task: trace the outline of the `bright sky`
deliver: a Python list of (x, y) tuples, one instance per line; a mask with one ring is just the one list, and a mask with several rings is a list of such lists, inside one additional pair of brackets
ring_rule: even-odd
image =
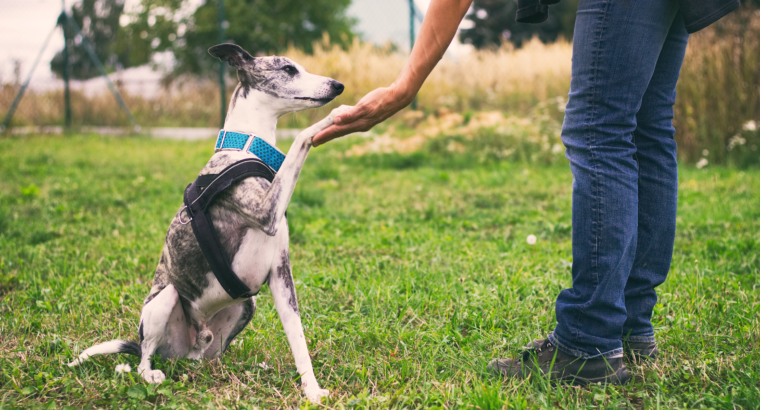
[[(20, 60), (22, 64), (21, 80), (24, 80), (47, 35), (54, 26), (61, 9), (61, 0), (0, 0), (0, 81), (13, 81), (13, 60)], [(364, 38), (379, 43), (391, 40), (403, 45), (408, 44), (408, 0), (355, 0), (348, 12), (359, 20), (358, 29), (364, 33)], [(32, 81), (32, 85), (37, 88), (59, 87), (59, 80), (55, 80), (49, 68), (49, 62), (57, 51), (62, 48), (63, 42), (61, 34), (57, 31), (43, 54)], [(149, 79), (157, 77), (148, 69), (139, 69), (127, 74), (130, 78)], [(430, 0), (415, 0), (418, 8), (425, 12)], [(126, 0), (127, 11), (140, 0)], [(68, 9), (77, 0), (65, 0)], [(194, 3), (202, 0), (189, 0)]]
[[(12, 60), (22, 60), (22, 81), (25, 76), (42, 45), (47, 35), (54, 26), (61, 9), (61, 0), (0, 0), (0, 77), (4, 81), (11, 81), (13, 77), (13, 65)], [(61, 48), (63, 44), (62, 36), (54, 35), (49, 46), (40, 63), (35, 81), (51, 78), (48, 64), (57, 50)], [(46, 73), (42, 77), (38, 76), (41, 73)]]

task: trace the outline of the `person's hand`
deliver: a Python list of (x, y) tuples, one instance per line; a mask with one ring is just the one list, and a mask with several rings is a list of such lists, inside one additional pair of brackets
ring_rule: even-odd
[(313, 146), (318, 146), (334, 139), (351, 133), (370, 130), (373, 126), (385, 120), (409, 104), (411, 100), (406, 93), (400, 92), (394, 84), (390, 87), (379, 88), (370, 92), (365, 96), (353, 107), (345, 107), (345, 110), (337, 115), (334, 120), (334, 124), (317, 133), (313, 140)]

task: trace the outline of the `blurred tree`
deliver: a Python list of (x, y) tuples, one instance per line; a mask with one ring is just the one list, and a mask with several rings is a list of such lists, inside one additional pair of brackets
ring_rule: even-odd
[(474, 0), (471, 13), (465, 17), (473, 23), (473, 27), (460, 30), (460, 40), (464, 43), (473, 45), (479, 49), (500, 46), (505, 40), (513, 43), (516, 47), (520, 47), (526, 41), (536, 36), (543, 42), (554, 42), (560, 35), (568, 40), (572, 39), (573, 28), (575, 23), (575, 16), (578, 5), (578, 0), (563, 0), (559, 3), (550, 7), (548, 19), (542, 23), (538, 24), (516, 23), (515, 16), (517, 5), (515, 0)]
[[(578, 6), (578, 0), (562, 0), (557, 4), (550, 6), (548, 18), (545, 22), (537, 24), (517, 23), (515, 17), (517, 5), (515, 0), (474, 0), (471, 13), (465, 17), (473, 23), (473, 28), (459, 30), (460, 40), (464, 43), (471, 44), (478, 48), (498, 47), (505, 40), (512, 42), (516, 47), (520, 47), (526, 41), (536, 36), (545, 43), (555, 41), (560, 35), (568, 40), (572, 39), (576, 13)], [(760, 0), (741, 0), (743, 7), (760, 7)]]
[[(108, 71), (140, 65), (147, 63), (149, 56), (139, 50), (144, 50), (145, 46), (137, 47), (120, 25), (120, 21), (124, 7), (124, 0), (81, 0), (73, 5), (70, 15), (93, 46), (96, 54)], [(75, 38), (75, 34), (72, 28), (67, 24), (63, 24), (69, 48), (69, 60), (71, 68), (71, 77), (77, 79), (88, 79), (98, 76), (99, 72), (87, 53), (80, 40)], [(63, 57), (61, 49), (50, 62), (51, 71), (61, 78), (63, 71)]]
[[(308, 52), (313, 51), (313, 43), (327, 34), (333, 43), (348, 45), (353, 37), (352, 29), (354, 21), (344, 13), (352, 0), (224, 0), (226, 12), (226, 39), (240, 45), (254, 55), (260, 55), (280, 52), (292, 45)], [(189, 0), (142, 0), (140, 6), (126, 27), (141, 48), (147, 55), (169, 51), (174, 57), (173, 76), (184, 74), (212, 74), (218, 67), (217, 60), (210, 57), (207, 52), (208, 48), (219, 42), (218, 0), (206, 0), (196, 10), (189, 10)]]

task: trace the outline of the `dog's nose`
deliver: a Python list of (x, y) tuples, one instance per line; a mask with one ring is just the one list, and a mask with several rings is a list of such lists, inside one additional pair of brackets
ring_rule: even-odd
[(337, 95), (339, 95), (343, 92), (345, 87), (344, 86), (342, 83), (333, 80), (330, 84), (331, 88), (335, 91)]

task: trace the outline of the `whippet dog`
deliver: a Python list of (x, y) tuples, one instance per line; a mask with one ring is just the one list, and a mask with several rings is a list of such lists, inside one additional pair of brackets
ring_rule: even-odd
[[(256, 309), (256, 297), (232, 299), (219, 283), (202, 253), (191, 226), (182, 223), (182, 207), (169, 227), (150, 293), (144, 301), (139, 324), (139, 343), (114, 340), (85, 349), (69, 366), (74, 366), (94, 355), (113, 353), (131, 353), (141, 358), (137, 371), (148, 383), (161, 383), (165, 378), (163, 371), (151, 369), (151, 356), (156, 354), (163, 358), (218, 358), (251, 320)], [(328, 391), (320, 388), (314, 373), (302, 326), (289, 258), (289, 234), (285, 213), (315, 134), (330, 125), (339, 107), (327, 117), (298, 134), (273, 181), (256, 177), (246, 178), (229, 188), (213, 202), (207, 211), (234, 272), (255, 294), (267, 281), (293, 354), (305, 396), (314, 403), (328, 395)], [(232, 96), (223, 131), (255, 135), (274, 147), (276, 143), (275, 131), (278, 118), (287, 113), (323, 106), (342, 93), (344, 85), (332, 79), (308, 73), (302, 66), (284, 57), (253, 57), (238, 45), (222, 44), (210, 48), (209, 53), (236, 68), (239, 82)], [(218, 150), (198, 175), (216, 174), (229, 165), (254, 155), (245, 151)]]

